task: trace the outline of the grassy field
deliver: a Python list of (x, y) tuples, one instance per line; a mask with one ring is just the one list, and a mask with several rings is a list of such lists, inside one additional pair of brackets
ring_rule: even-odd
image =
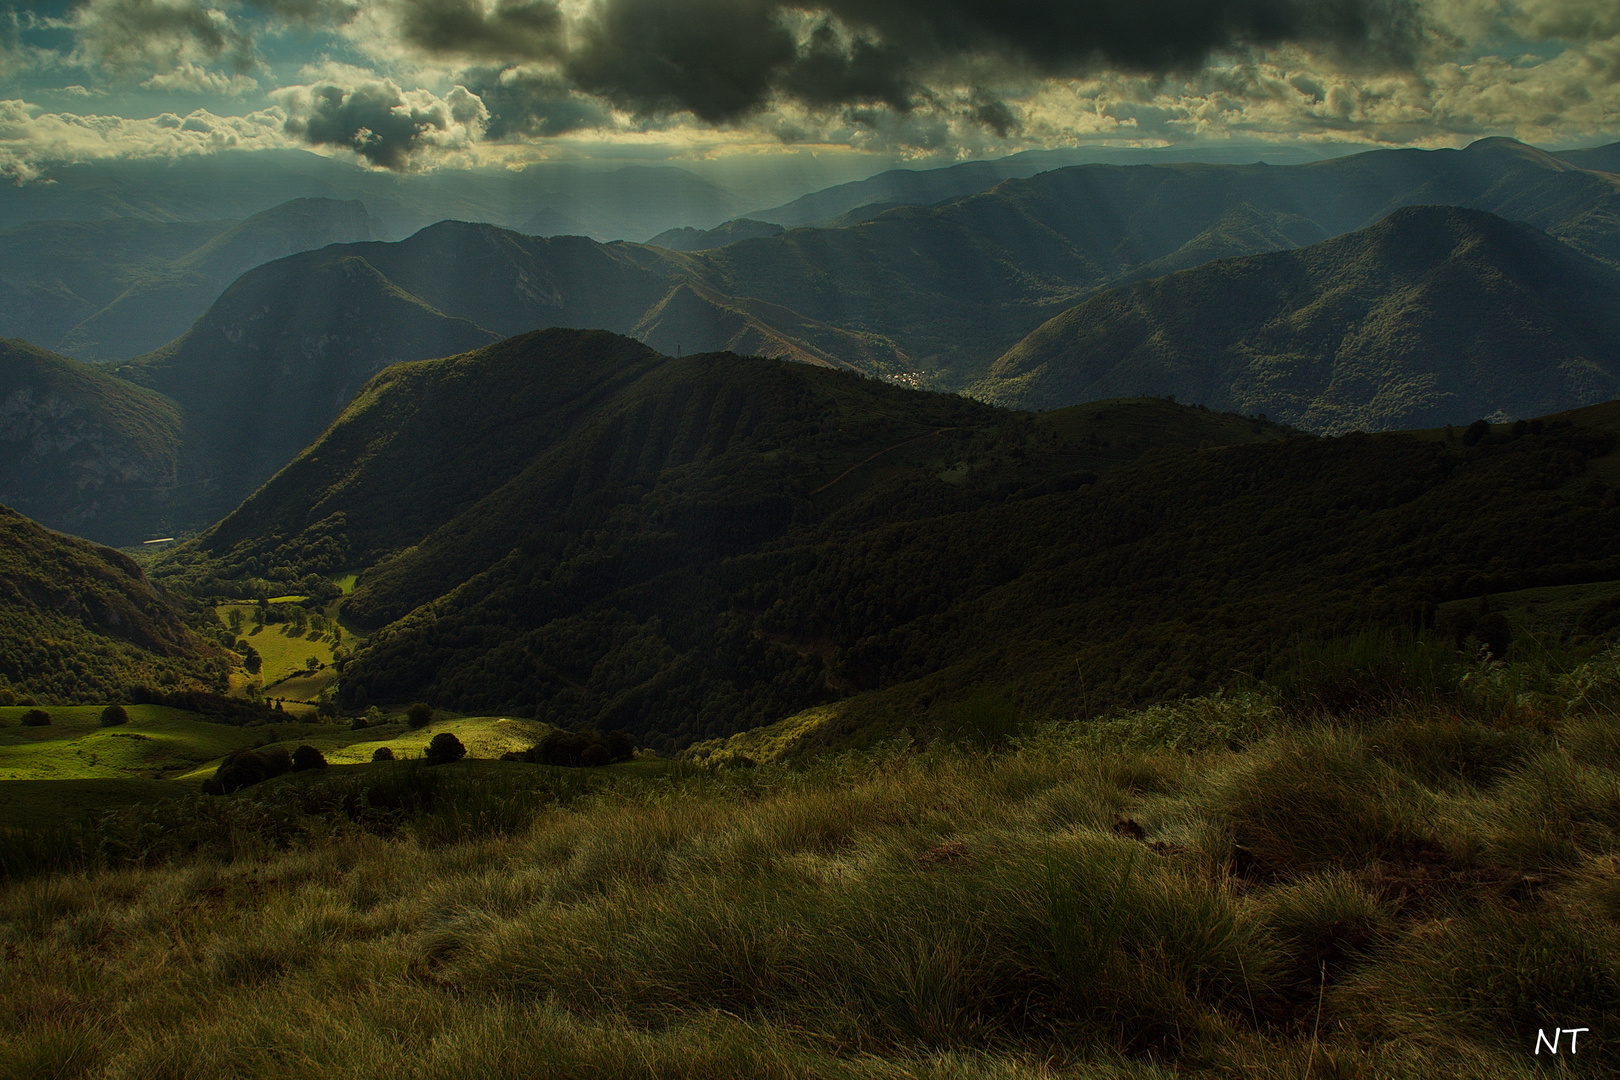
[[(252, 622), (255, 604), (219, 604), (215, 610), (222, 623), (227, 623), (233, 610), (239, 612), (242, 619), (241, 635), (260, 655), (263, 665), (257, 681), (267, 696), (300, 703), (313, 702), (323, 690), (335, 681), (336, 673), (332, 666), (334, 645), (329, 636), (307, 630), (297, 634), (290, 622), (255, 627)], [(308, 675), (307, 662), (312, 657), (320, 666)], [(300, 716), (312, 710), (293, 706)], [(302, 597), (282, 597), (275, 600), (289, 602)], [(346, 630), (345, 637), (353, 640)]]
[(187, 712), (160, 706), (128, 705), (129, 723), (111, 728), (100, 728), (99, 718), (103, 705), (48, 707), (52, 723), (38, 728), (19, 724), (26, 707), (0, 707), (0, 780), (76, 780), (126, 778), (163, 779), (187, 772), (238, 747), (251, 745), (265, 737), (267, 729), (234, 727), (205, 721)]
[[(1438, 664), (1426, 645), (1318, 649), (1277, 685), (1024, 732), (1007, 745), (900, 746), (815, 758), (798, 767), (557, 769), (503, 762), (354, 766), (294, 776), (108, 828), (114, 854), (154, 828), (192, 856), (125, 855), (90, 873), (29, 878), (0, 889), (0, 1076), (932, 1078), (1457, 1078), (1615, 1075), (1620, 982), (1620, 657), (1539, 669)], [(1537, 1029), (1588, 1027), (1576, 1055), (1533, 1055)]]

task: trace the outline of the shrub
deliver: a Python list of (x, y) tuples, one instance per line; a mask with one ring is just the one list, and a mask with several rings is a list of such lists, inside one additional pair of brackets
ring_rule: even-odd
[(100, 725), (106, 727), (119, 726), (127, 723), (129, 719), (127, 712), (121, 704), (110, 704), (100, 714)]
[(327, 762), (322, 753), (316, 748), (307, 744), (298, 746), (293, 752), (291, 758), (293, 771), (304, 771), (327, 768)]
[(375, 749), (371, 758), (373, 762), (393, 761), (395, 757), (393, 750), (389, 747), (383, 746)]
[(21, 719), (21, 723), (25, 726), (45, 726), (50, 724), (51, 720), (50, 714), (42, 709), (34, 708), (25, 713)]
[(1461, 673), (1459, 658), (1449, 642), (1409, 632), (1371, 631), (1333, 641), (1301, 641), (1279, 665), (1270, 680), (1283, 713), (1298, 719), (1326, 715), (1348, 718), (1379, 717), (1401, 706), (1431, 706), (1455, 696)]
[(352, 730), (361, 730), (365, 729), (369, 726), (369, 722), (365, 716), (362, 715), (353, 717), (350, 726)]
[(285, 748), (265, 748), (261, 749), (239, 749), (228, 755), (216, 771), (212, 784), (204, 787), (209, 793), (227, 794), (292, 771), (293, 761)]
[(441, 732), (432, 739), (426, 751), (425, 760), (431, 765), (445, 764), (461, 760), (466, 754), (466, 748), (455, 735), (449, 732)]
[(412, 704), (407, 710), (406, 717), (409, 728), (418, 729), (430, 724), (432, 717), (432, 708), (425, 703), (420, 702)]
[(962, 701), (954, 703), (947, 710), (944, 727), (946, 738), (986, 749), (1003, 747), (1022, 730), (1022, 721), (1017, 701), (1007, 692), (988, 689), (981, 689)]

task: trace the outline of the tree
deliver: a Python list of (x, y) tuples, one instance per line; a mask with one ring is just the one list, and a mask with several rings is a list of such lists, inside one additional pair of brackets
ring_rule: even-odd
[(433, 737), (425, 753), (425, 759), (429, 765), (445, 764), (461, 760), (466, 754), (466, 748), (452, 732), (441, 732)]
[(99, 724), (104, 727), (119, 726), (127, 723), (129, 719), (127, 712), (122, 705), (112, 704), (104, 708), (100, 715)]
[(291, 760), (293, 771), (302, 771), (322, 769), (327, 768), (327, 762), (322, 753), (316, 748), (307, 744), (298, 746), (293, 752)]
[(21, 723), (25, 726), (45, 726), (51, 724), (51, 718), (49, 713), (42, 709), (34, 708), (25, 713), (21, 719)]
[(417, 702), (408, 707), (406, 715), (408, 726), (413, 729), (418, 729), (424, 727), (432, 721), (432, 709), (427, 703)]

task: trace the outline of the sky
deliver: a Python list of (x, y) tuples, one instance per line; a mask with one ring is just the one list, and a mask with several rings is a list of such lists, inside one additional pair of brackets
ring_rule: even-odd
[(1620, 141), (1620, 0), (644, 0), (56, 0), (17, 4), (0, 0), (0, 178), (36, 182), (62, 163), (299, 147), (397, 173), (542, 161), (759, 162), (806, 151), (885, 164), (938, 165), (1041, 148), (1172, 145), (1251, 141), (1330, 147), (1456, 146), (1497, 134), (1555, 149)]

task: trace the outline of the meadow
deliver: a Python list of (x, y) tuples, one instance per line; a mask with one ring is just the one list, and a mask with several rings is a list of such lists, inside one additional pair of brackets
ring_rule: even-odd
[[(1620, 982), (1620, 654), (1571, 659), (1548, 650), (1512, 664), (1473, 661), (1436, 642), (1378, 635), (1299, 651), (1294, 666), (1270, 683), (1062, 724), (1018, 726), (981, 707), (949, 742), (890, 744), (785, 764), (718, 768), (687, 761), (572, 770), (497, 761), (349, 766), (285, 777), (235, 794), (107, 811), (67, 872), (16, 874), (0, 891), (0, 1076), (115, 1077), (1000, 1077), (1504, 1077), (1612, 1075)], [(1533, 1054), (1538, 1029), (1587, 1027), (1575, 1054)]]

